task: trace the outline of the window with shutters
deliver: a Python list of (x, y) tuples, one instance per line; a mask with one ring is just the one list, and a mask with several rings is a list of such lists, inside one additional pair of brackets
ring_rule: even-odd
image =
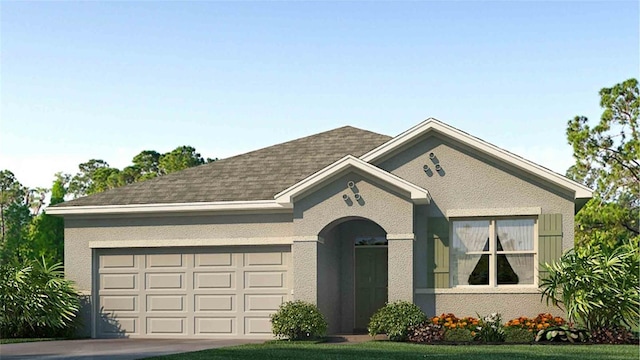
[(537, 224), (535, 218), (484, 218), (482, 219), (456, 219), (451, 222), (450, 261), (450, 283), (452, 287), (479, 286), (537, 285)]

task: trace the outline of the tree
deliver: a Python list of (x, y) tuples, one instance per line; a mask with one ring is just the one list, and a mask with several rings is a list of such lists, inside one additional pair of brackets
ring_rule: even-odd
[(163, 174), (167, 174), (185, 169), (191, 167), (206, 163), (200, 154), (196, 152), (195, 148), (188, 146), (180, 146), (172, 151), (164, 154), (160, 158), (159, 162), (160, 168)]
[(160, 166), (160, 162), (161, 154), (153, 150), (144, 150), (133, 158), (133, 168), (135, 168), (138, 174), (135, 179), (135, 181), (142, 181), (150, 179), (161, 175)]
[(640, 93), (637, 79), (629, 79), (610, 88), (603, 88), (599, 93), (601, 98), (600, 105), (604, 110), (600, 120), (594, 127), (590, 126), (586, 117), (578, 116), (568, 122), (567, 131), (568, 142), (572, 145), (576, 162), (567, 172), (567, 176), (588, 186), (595, 189), (594, 197), (576, 216), (576, 243), (581, 244), (593, 242), (606, 243), (612, 246), (623, 243), (625, 239), (640, 239), (639, 219), (640, 215), (640, 143), (638, 131), (638, 116), (640, 112)]
[(96, 171), (103, 168), (109, 168), (109, 164), (103, 160), (93, 159), (79, 165), (79, 171), (71, 180), (69, 187), (69, 193), (73, 194), (75, 198), (97, 192), (95, 187), (100, 188), (100, 186), (94, 185), (94, 179)]
[[(64, 260), (64, 222), (62, 218), (49, 215), (45, 211), (37, 215), (31, 222), (29, 229), (29, 235), (33, 256), (38, 259), (43, 258), (52, 263), (62, 263)], [(68, 181), (68, 177), (58, 173), (51, 189), (51, 198), (50, 205), (54, 205), (63, 202), (67, 191), (65, 186)]]

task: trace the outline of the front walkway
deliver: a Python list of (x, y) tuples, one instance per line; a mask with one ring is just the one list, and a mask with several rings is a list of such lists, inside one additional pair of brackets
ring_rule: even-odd
[(131, 360), (149, 357), (195, 351), (252, 343), (261, 343), (265, 340), (243, 340), (239, 339), (219, 340), (186, 340), (130, 339), (86, 339), (80, 340), (49, 341), (0, 345), (0, 360), (24, 360), (28, 359), (53, 360), (63, 359), (80, 360)]

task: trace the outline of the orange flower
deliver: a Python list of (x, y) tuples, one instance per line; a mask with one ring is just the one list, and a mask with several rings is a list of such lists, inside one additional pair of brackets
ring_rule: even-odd
[(433, 317), (432, 320), (433, 324), (438, 324), (440, 320), (438, 317)]
[(545, 323), (544, 326), (544, 328), (547, 328), (551, 325), (549, 323)]
[(531, 326), (533, 324), (531, 322), (527, 321), (525, 325), (527, 326)]
[(473, 330), (471, 333), (472, 336), (475, 336), (476, 334)]
[(543, 324), (538, 324), (537, 326), (537, 330), (538, 328), (539, 330), (543, 328), (544, 327)]
[(449, 317), (445, 319), (447, 322), (452, 322), (452, 321), (451, 317)]
[(511, 324), (515, 325), (519, 325), (520, 323), (521, 322), (517, 319), (512, 321), (514, 322)]

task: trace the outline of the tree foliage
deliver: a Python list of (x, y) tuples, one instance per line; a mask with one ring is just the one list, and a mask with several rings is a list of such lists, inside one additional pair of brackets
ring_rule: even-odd
[(610, 88), (603, 88), (599, 93), (601, 98), (600, 105), (604, 110), (599, 122), (592, 127), (586, 117), (578, 116), (568, 122), (567, 131), (568, 142), (572, 145), (576, 162), (568, 171), (566, 175), (596, 190), (593, 198), (576, 216), (576, 243), (581, 244), (592, 242), (603, 242), (612, 245), (621, 244), (627, 239), (638, 240), (640, 211), (640, 142), (638, 130), (638, 116), (640, 112), (640, 93), (637, 79), (630, 79)]

